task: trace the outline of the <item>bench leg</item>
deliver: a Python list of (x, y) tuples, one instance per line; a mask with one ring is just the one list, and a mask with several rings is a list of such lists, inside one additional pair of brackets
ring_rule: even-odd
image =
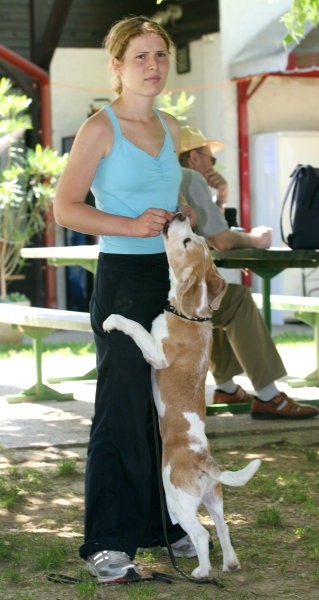
[(215, 414), (227, 412), (233, 413), (231, 414), (249, 413), (251, 407), (250, 403), (234, 403), (232, 404), (212, 404), (206, 405), (206, 416), (211, 416)]
[(319, 313), (307, 313), (295, 311), (295, 316), (312, 327), (313, 327), (314, 331), (315, 357), (316, 355), (316, 367), (314, 371), (306, 376), (302, 379), (295, 379), (293, 378), (288, 380), (290, 387), (319, 387)]
[(89, 371), (82, 375), (77, 376), (75, 375), (71, 376), (55, 377), (51, 377), (46, 380), (50, 383), (58, 383), (64, 381), (89, 381), (96, 380), (97, 378), (97, 372), (95, 367)]
[(35, 385), (23, 391), (16, 395), (6, 395), (7, 403), (29, 402), (51, 400), (70, 400), (74, 399), (72, 393), (61, 393), (43, 383), (42, 366), (43, 343), (43, 339), (52, 332), (52, 329), (44, 329), (27, 326), (21, 326), (20, 328), (26, 336), (31, 337), (32, 341), (34, 355), (35, 359), (36, 375), (36, 381)]

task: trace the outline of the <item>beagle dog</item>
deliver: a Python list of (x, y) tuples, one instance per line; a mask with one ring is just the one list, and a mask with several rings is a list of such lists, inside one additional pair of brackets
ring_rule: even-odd
[(224, 571), (240, 569), (240, 564), (231, 543), (228, 527), (224, 520), (223, 507), (222, 484), (233, 486), (243, 486), (254, 475), (260, 465), (260, 460), (253, 460), (244, 468), (235, 472), (225, 470), (218, 465), (210, 453), (208, 440), (205, 434), (205, 385), (209, 364), (213, 336), (211, 318), (213, 310), (218, 308), (227, 285), (216, 269), (205, 239), (193, 233), (188, 218), (177, 212), (175, 218), (163, 229), (164, 242), (169, 264), (170, 286), (167, 308), (153, 322), (151, 332), (147, 332), (141, 325), (120, 315), (112, 314), (103, 323), (104, 331), (119, 330), (132, 337), (152, 367), (152, 382), (153, 394), (158, 414), (162, 445), (162, 475), (168, 509), (173, 522), (178, 522), (191, 538), (197, 553), (199, 564), (192, 572), (194, 578), (207, 578), (212, 570), (209, 555), (209, 533), (201, 524), (196, 515), (199, 506), (203, 502), (214, 521), (222, 549)]

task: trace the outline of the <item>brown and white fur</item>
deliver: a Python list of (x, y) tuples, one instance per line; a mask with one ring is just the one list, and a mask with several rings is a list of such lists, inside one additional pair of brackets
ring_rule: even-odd
[[(166, 310), (155, 319), (150, 334), (139, 324), (120, 315), (111, 315), (103, 324), (104, 331), (118, 329), (131, 336), (140, 348), (145, 358), (152, 366), (152, 379), (153, 393), (158, 415), (163, 448), (162, 453), (162, 474), (167, 504), (170, 514), (189, 535), (196, 549), (199, 565), (191, 574), (197, 578), (208, 577), (211, 570), (209, 555), (209, 533), (199, 522), (196, 514), (201, 502), (205, 505), (214, 521), (223, 552), (223, 571), (240, 569), (240, 564), (231, 543), (228, 527), (224, 520), (223, 509), (222, 484), (233, 486), (242, 486), (255, 474), (260, 464), (259, 460), (252, 461), (244, 468), (236, 472), (227, 471), (218, 465), (210, 454), (208, 441), (205, 434), (205, 383), (209, 364), (212, 340), (212, 324), (210, 318), (214, 309), (218, 308), (226, 286), (225, 282), (217, 271), (205, 240), (192, 231), (188, 219), (178, 213), (164, 231), (164, 242), (169, 264), (170, 282), (169, 302), (182, 317)], [(209, 317), (206, 321), (191, 319)]]

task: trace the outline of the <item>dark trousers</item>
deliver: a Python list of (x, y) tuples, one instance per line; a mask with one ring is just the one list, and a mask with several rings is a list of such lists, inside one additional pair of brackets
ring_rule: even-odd
[[(124, 551), (133, 559), (138, 546), (166, 545), (163, 535), (151, 406), (150, 401), (151, 394), (150, 367), (144, 359), (140, 350), (129, 336), (117, 331), (105, 333), (102, 328), (103, 321), (112, 313), (121, 314), (140, 323), (149, 331), (153, 320), (164, 308), (167, 298), (169, 286), (167, 258), (165, 254), (144, 256), (110, 255), (101, 253), (99, 258), (91, 305), (91, 317), (96, 346), (97, 370), (97, 384), (94, 416), (90, 434), (86, 474), (85, 509), (85, 540), (80, 549), (80, 556), (84, 558), (100, 550), (113, 550)], [(186, 534), (178, 525), (173, 526), (165, 508), (169, 540), (172, 544)]]

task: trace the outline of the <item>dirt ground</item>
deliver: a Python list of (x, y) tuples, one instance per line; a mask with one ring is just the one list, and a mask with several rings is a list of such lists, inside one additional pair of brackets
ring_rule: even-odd
[[(23, 500), (17, 508), (0, 508), (0, 598), (6, 600), (72, 600), (80, 598), (97, 600), (107, 598), (113, 600), (167, 598), (215, 600), (290, 599), (317, 600), (319, 585), (319, 482), (318, 473), (319, 447), (305, 450), (286, 445), (246, 452), (239, 451), (219, 451), (214, 457), (228, 468), (236, 469), (242, 467), (249, 458), (260, 457), (263, 462), (260, 471), (243, 489), (224, 489), (225, 516), (230, 528), (232, 540), (243, 569), (235, 573), (223, 573), (221, 569), (221, 552), (212, 521), (204, 511), (200, 513), (203, 524), (209, 529), (213, 543), (211, 555), (213, 574), (225, 585), (222, 589), (212, 585), (197, 585), (179, 576), (164, 553), (158, 548), (154, 553), (138, 554), (136, 560), (145, 577), (156, 571), (173, 574), (179, 578), (172, 583), (147, 582), (126, 586), (120, 585), (92, 586), (92, 580), (86, 572), (85, 563), (78, 558), (77, 550), (82, 540), (84, 451), (73, 449), (52, 456), (49, 451), (47, 460), (37, 463), (17, 454), (2, 454), (0, 475), (9, 482), (18, 484)], [(63, 476), (57, 472), (57, 462), (63, 454), (77, 457), (77, 473)], [(71, 585), (50, 582), (47, 575), (53, 572), (78, 578), (85, 582)], [(178, 566), (189, 574), (196, 564), (195, 559), (178, 560)]]

